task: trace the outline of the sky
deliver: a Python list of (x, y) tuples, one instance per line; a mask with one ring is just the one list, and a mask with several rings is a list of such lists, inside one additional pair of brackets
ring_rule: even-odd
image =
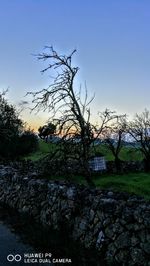
[[(8, 88), (7, 97), (11, 103), (15, 104), (18, 108), (21, 101), (30, 101), (32, 100), (25, 96), (28, 91), (37, 91), (50, 85), (50, 71), (41, 76), (40, 71), (44, 68), (45, 64), (40, 61), (33, 55), (44, 51), (44, 46), (51, 45), (61, 54), (69, 54), (74, 49), (78, 49), (73, 60), (74, 65), (80, 68), (77, 78), (76, 86), (81, 85), (84, 92), (84, 85), (86, 81), (89, 98), (95, 93), (95, 98), (91, 105), (92, 116), (94, 120), (98, 111), (102, 111), (106, 108), (117, 111), (120, 115), (125, 113), (131, 117), (136, 113), (140, 113), (146, 108), (150, 110), (150, 0), (144, 0), (59, 0), (0, 0), (0, 92)], [(31, 128), (37, 129), (39, 125), (44, 124), (47, 120), (49, 116), (48, 112), (31, 113), (26, 106), (21, 115)]]

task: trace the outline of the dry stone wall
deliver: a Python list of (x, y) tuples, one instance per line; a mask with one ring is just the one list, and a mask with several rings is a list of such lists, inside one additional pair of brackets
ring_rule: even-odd
[(94, 248), (106, 261), (106, 265), (150, 265), (150, 203), (139, 197), (133, 195), (129, 195), (125, 193), (115, 193), (111, 191), (106, 191), (98, 189), (89, 189), (86, 187), (68, 183), (36, 179), (36, 173), (32, 172), (27, 175), (21, 175), (15, 168), (4, 166), (0, 166), (0, 204), (6, 204), (22, 213), (32, 216), (38, 222), (44, 225), (48, 225), (55, 229), (62, 230), (66, 230), (66, 234), (69, 234), (75, 241), (79, 241), (83, 246), (89, 249)]

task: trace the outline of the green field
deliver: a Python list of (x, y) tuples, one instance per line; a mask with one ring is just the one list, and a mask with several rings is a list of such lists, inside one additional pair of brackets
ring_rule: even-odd
[(38, 150), (28, 155), (23, 157), (24, 159), (28, 159), (33, 161), (37, 161), (43, 158), (51, 152), (53, 152), (56, 148), (56, 144), (48, 143), (45, 142), (41, 140), (40, 139), (39, 144)]
[[(120, 156), (119, 156), (121, 160), (126, 161), (135, 161), (142, 160), (143, 158), (142, 154), (141, 153), (138, 149), (131, 147), (123, 147), (121, 151), (120, 152)], [(99, 145), (96, 147), (96, 151), (101, 152), (103, 154), (104, 154), (106, 160), (109, 161), (113, 161), (114, 159), (114, 158), (111, 152), (107, 147), (108, 146), (103, 145)]]
[[(97, 188), (98, 187), (104, 189), (110, 189), (114, 191), (125, 191), (130, 193), (134, 193), (138, 195), (140, 195), (146, 198), (146, 199), (150, 199), (150, 174), (144, 173), (129, 173), (131, 174), (113, 175), (107, 175), (93, 176), (93, 180)], [(30, 159), (34, 161), (37, 161), (41, 159), (45, 156), (50, 152), (55, 151), (56, 147), (56, 144), (45, 143), (44, 141), (39, 141), (39, 147), (37, 151), (23, 158), (28, 159)], [(140, 160), (143, 158), (142, 157), (141, 153), (137, 150), (133, 148), (124, 147), (121, 152), (120, 158), (123, 160)], [(110, 151), (103, 145), (97, 147), (97, 151), (99, 151), (105, 155), (106, 160), (113, 160), (113, 157)], [(85, 184), (86, 186), (86, 183), (82, 176), (71, 176), (73, 177), (69, 177), (69, 181), (81, 184)], [(59, 180), (61, 179), (66, 180), (68, 178), (61, 176), (53, 178)]]
[[(150, 200), (150, 174), (146, 173), (129, 173), (131, 174), (116, 175), (118, 174), (111, 175), (107, 175), (93, 176), (93, 180), (97, 188), (106, 189), (113, 191), (122, 191), (135, 194), (143, 197), (146, 199)], [(81, 176), (72, 176), (68, 179), (64, 176), (58, 176), (53, 179), (58, 180), (68, 180), (74, 183), (87, 185), (85, 179)], [(52, 180), (53, 178), (49, 178)]]
[(130, 193), (134, 193), (141, 196), (145, 197), (146, 199), (150, 199), (150, 174), (144, 173), (129, 173), (131, 174), (117, 175), (112, 175), (94, 178), (95, 183), (97, 187), (105, 188), (114, 190), (119, 191), (125, 191)]
[[(37, 151), (32, 153), (27, 156), (23, 157), (26, 159), (30, 159), (34, 161), (41, 159), (49, 153), (55, 151), (56, 147), (56, 144), (50, 143), (45, 143), (44, 141), (40, 140), (39, 143), (39, 147)], [(144, 159), (141, 153), (138, 149), (131, 147), (123, 147), (120, 153), (120, 159), (126, 161), (136, 161)], [(113, 161), (114, 159), (114, 158), (110, 150), (104, 145), (98, 145), (95, 150), (97, 151), (95, 152), (100, 152), (104, 155), (106, 160), (109, 161)]]

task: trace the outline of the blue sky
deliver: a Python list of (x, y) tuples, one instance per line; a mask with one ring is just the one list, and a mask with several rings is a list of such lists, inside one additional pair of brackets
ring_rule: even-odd
[[(92, 96), (94, 92), (96, 96), (92, 104), (92, 112), (94, 117), (98, 111), (103, 111), (106, 107), (121, 113), (126, 113), (132, 116), (134, 113), (143, 111), (144, 107), (150, 109), (150, 5), (150, 0), (112, 0), (54, 0), (0, 0), (0, 91), (9, 87), (9, 92), (7, 96), (12, 103), (17, 104), (22, 100), (28, 100), (24, 96), (27, 91), (38, 90), (45, 87), (49, 84), (49, 72), (41, 76), (40, 71), (45, 65), (41, 62), (37, 61), (33, 54), (41, 52), (45, 45), (53, 45), (59, 52), (64, 54), (70, 52), (76, 47), (77, 52), (74, 58), (74, 64), (80, 67), (80, 71), (78, 77), (78, 84), (82, 84), (86, 81), (89, 93)], [(35, 127), (47, 120), (49, 114), (43, 113), (36, 115), (26, 110), (22, 114), (23, 117), (30, 125)]]

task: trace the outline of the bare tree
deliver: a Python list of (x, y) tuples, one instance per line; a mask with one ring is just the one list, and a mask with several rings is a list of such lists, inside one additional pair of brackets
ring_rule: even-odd
[(87, 181), (90, 186), (94, 185), (91, 179), (91, 172), (89, 166), (90, 151), (91, 145), (94, 141), (100, 135), (105, 124), (110, 118), (110, 111), (106, 110), (103, 119), (101, 126), (99, 129), (92, 125), (90, 121), (90, 108), (89, 106), (93, 98), (88, 101), (87, 90), (86, 91), (84, 101), (81, 101), (81, 89), (77, 90), (75, 88), (74, 81), (79, 68), (72, 66), (72, 57), (76, 51), (75, 49), (69, 56), (64, 55), (60, 55), (51, 47), (47, 47), (49, 53), (42, 53), (37, 55), (37, 59), (46, 61), (47, 59), (50, 63), (46, 69), (42, 70), (42, 73), (49, 70), (55, 70), (56, 74), (48, 88), (42, 90), (34, 93), (30, 92), (33, 96), (34, 109), (41, 110), (48, 110), (52, 120), (57, 126), (57, 130), (58, 134), (62, 136), (61, 141), (65, 141), (65, 143), (78, 137), (80, 139), (78, 147), (79, 147), (78, 159), (80, 162), (81, 166), (84, 170), (84, 174)]
[(127, 123), (125, 117), (125, 115), (119, 115), (121, 116), (117, 116), (112, 119), (114, 121), (108, 126), (107, 126), (103, 132), (104, 142), (109, 150), (111, 151), (114, 157), (116, 169), (118, 173), (119, 172), (121, 171), (121, 165), (120, 152), (123, 147), (124, 144), (127, 127)]
[(129, 133), (132, 137), (136, 143), (137, 148), (140, 149), (144, 157), (145, 165), (145, 169), (146, 171), (150, 171), (150, 112), (146, 109), (140, 114), (136, 114), (134, 120), (129, 123), (128, 130)]

